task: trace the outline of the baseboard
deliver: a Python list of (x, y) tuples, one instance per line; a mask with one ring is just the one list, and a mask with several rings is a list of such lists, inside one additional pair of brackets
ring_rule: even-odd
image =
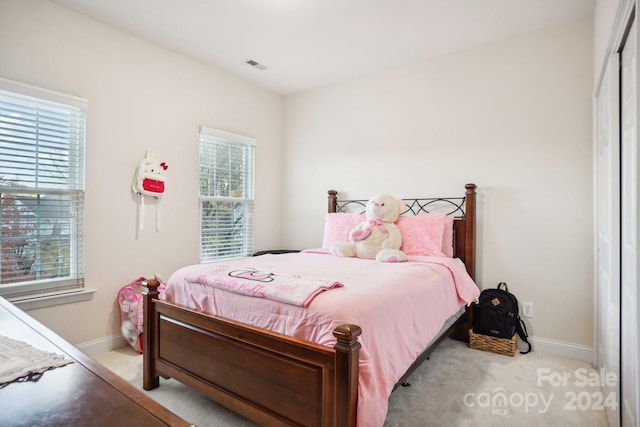
[[(535, 337), (528, 337), (529, 340), (532, 346), (532, 351), (540, 353), (572, 359), (592, 364), (593, 351), (592, 347), (571, 343)], [(520, 343), (518, 348), (522, 348), (522, 343)]]
[(92, 356), (114, 350), (127, 345), (126, 339), (120, 335), (114, 335), (112, 336), (106, 337), (86, 342), (76, 345), (76, 347), (87, 355)]

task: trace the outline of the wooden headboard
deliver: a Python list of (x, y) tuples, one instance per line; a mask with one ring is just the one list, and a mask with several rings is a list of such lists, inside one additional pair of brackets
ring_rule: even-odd
[[(465, 185), (465, 195), (461, 197), (443, 197), (402, 199), (408, 208), (400, 215), (417, 215), (422, 213), (439, 212), (454, 216), (454, 256), (461, 259), (464, 263), (471, 278), (475, 280), (476, 248), (476, 184), (470, 183)], [(328, 213), (345, 212), (354, 212), (363, 213), (367, 200), (338, 200), (338, 192), (334, 190), (328, 190)]]

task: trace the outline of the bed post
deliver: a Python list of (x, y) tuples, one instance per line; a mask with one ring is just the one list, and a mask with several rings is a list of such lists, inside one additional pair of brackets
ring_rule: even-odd
[(465, 185), (466, 192), (465, 195), (465, 215), (466, 221), (465, 244), (465, 264), (470, 277), (475, 280), (475, 272), (476, 262), (475, 258), (476, 234), (476, 191), (477, 185), (470, 183)]
[(328, 190), (328, 213), (335, 213), (337, 210), (337, 191), (335, 190)]
[(334, 398), (335, 406), (335, 421), (332, 425), (339, 427), (351, 427), (356, 425), (359, 367), (359, 351), (361, 344), (357, 341), (362, 331), (359, 326), (351, 324), (344, 324), (335, 328), (333, 335), (337, 338), (337, 342), (334, 348), (336, 352), (335, 384), (336, 390)]
[(155, 362), (157, 358), (157, 344), (156, 340), (158, 323), (157, 322), (158, 318), (156, 314), (153, 299), (157, 299), (159, 296), (158, 286), (161, 284), (156, 279), (150, 279), (143, 282), (143, 302), (144, 306), (143, 319), (144, 328), (143, 333), (143, 389), (150, 390), (159, 386), (159, 376), (155, 374)]
[[(472, 279), (476, 281), (475, 273), (476, 261), (475, 253), (476, 241), (476, 185), (470, 183), (465, 185), (466, 190), (465, 197), (465, 227), (464, 236), (465, 242), (464, 261), (467, 271)], [(453, 331), (450, 335), (451, 338), (469, 343), (469, 331), (473, 325), (473, 304), (471, 304), (466, 311)]]

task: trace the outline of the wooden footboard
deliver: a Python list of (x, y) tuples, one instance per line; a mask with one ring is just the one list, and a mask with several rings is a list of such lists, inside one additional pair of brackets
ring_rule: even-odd
[(337, 341), (334, 349), (187, 309), (158, 299), (158, 281), (147, 280), (144, 291), (144, 357), (143, 386), (147, 391), (158, 386), (160, 376), (173, 378), (197, 390), (230, 409), (262, 425), (277, 426), (293, 425), (316, 426), (356, 426), (358, 366), (361, 329), (355, 325), (342, 325), (334, 330)]

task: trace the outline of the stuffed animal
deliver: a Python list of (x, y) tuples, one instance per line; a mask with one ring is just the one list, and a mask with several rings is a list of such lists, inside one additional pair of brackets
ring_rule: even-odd
[(367, 220), (355, 226), (351, 231), (349, 237), (350, 242), (338, 242), (331, 247), (331, 251), (334, 255), (344, 257), (355, 257), (367, 259), (373, 259), (384, 262), (401, 262), (407, 260), (406, 255), (400, 249), (402, 242), (402, 237), (400, 231), (395, 223), (405, 206), (403, 202), (390, 195), (376, 195), (366, 202), (365, 213)]

